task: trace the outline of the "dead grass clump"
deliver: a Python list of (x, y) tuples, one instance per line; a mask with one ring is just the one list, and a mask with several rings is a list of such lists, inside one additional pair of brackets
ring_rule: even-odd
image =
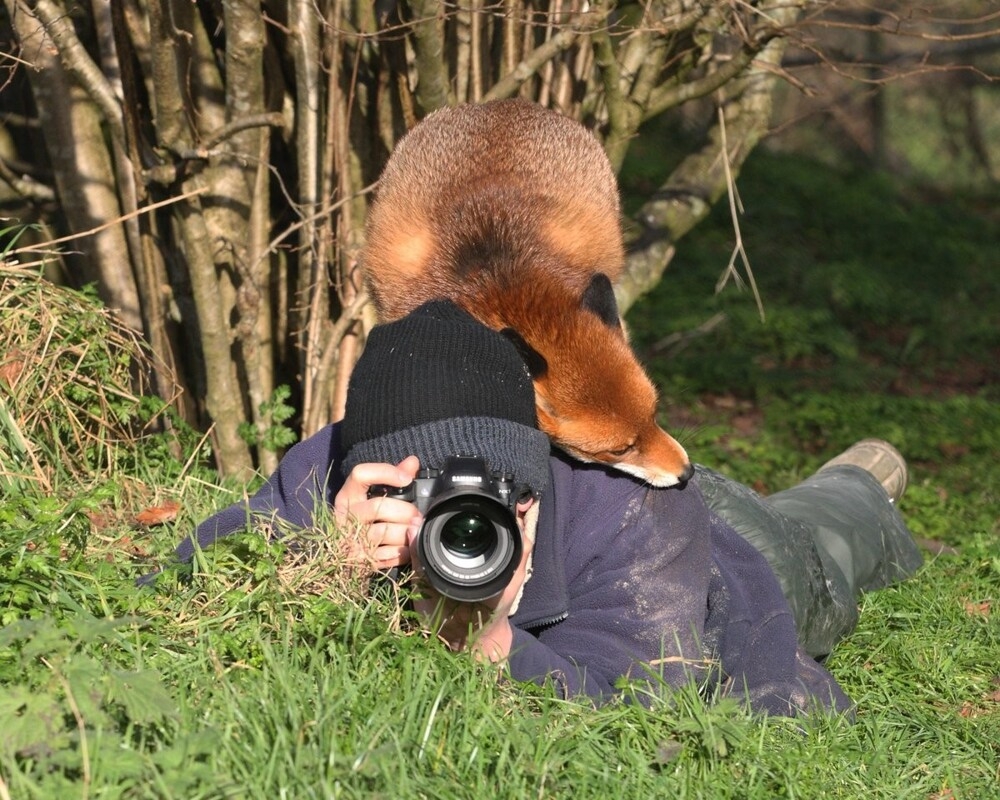
[(332, 525), (319, 524), (316, 528), (286, 532), (280, 539), (287, 549), (277, 571), (277, 577), (283, 588), (294, 593), (313, 595), (334, 595), (341, 599), (364, 599), (375, 570), (373, 562), (360, 553), (356, 544), (361, 538), (355, 530), (344, 530)]
[(64, 481), (85, 482), (108, 476), (114, 469), (121, 448), (133, 446), (137, 434), (143, 393), (147, 390), (149, 358), (137, 334), (120, 323), (91, 295), (54, 285), (30, 270), (0, 263), (0, 479), (0, 488), (10, 492), (51, 491)]
[(287, 548), (276, 572), (276, 576), (285, 594), (299, 599), (321, 597), (343, 604), (366, 605), (374, 592), (395, 597), (396, 613), (388, 622), (390, 630), (398, 630), (402, 627), (401, 612), (402, 607), (401, 594), (406, 591), (403, 583), (398, 583), (378, 573), (373, 560), (359, 551), (357, 543), (362, 540), (361, 531), (352, 529), (344, 530), (322, 525), (314, 529), (296, 531), (286, 534), (282, 540)]

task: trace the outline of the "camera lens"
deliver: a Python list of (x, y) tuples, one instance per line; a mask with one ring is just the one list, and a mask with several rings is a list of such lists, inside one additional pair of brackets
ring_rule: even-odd
[(482, 514), (474, 513), (459, 513), (452, 516), (442, 526), (440, 537), (441, 546), (450, 557), (463, 560), (480, 559), (495, 546), (496, 538), (492, 524)]
[(419, 556), (427, 580), (440, 593), (455, 600), (480, 601), (494, 596), (503, 590), (509, 582), (520, 561), (523, 545), (513, 513), (495, 498), (475, 489), (466, 490), (439, 496), (426, 512), (417, 542)]

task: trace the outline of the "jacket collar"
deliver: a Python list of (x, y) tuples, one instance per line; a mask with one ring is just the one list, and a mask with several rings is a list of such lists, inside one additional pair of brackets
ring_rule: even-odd
[(558, 503), (559, 483), (558, 478), (567, 474), (567, 470), (559, 469), (561, 463), (555, 459), (550, 459), (550, 479), (548, 489), (541, 498), (532, 557), (530, 577), (524, 585), (518, 609), (510, 621), (521, 629), (541, 628), (562, 620), (568, 615), (569, 601), (563, 559), (563, 533), (561, 524), (563, 515)]

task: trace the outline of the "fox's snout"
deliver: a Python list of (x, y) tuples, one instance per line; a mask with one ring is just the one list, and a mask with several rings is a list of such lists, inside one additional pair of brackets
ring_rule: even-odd
[(640, 479), (653, 486), (664, 488), (684, 483), (693, 477), (694, 469), (683, 447), (672, 437), (657, 426), (651, 423), (648, 430), (640, 438), (632, 449), (623, 454), (587, 453), (585, 449), (578, 450), (576, 455), (582, 459), (606, 464)]
[(694, 469), (683, 447), (672, 437), (654, 424), (650, 424), (650, 431), (640, 438), (632, 457), (628, 454), (616, 465), (618, 469), (634, 475), (654, 486), (667, 487), (687, 482), (694, 475)]
[(649, 393), (648, 402), (650, 407), (648, 413), (643, 402), (629, 408), (629, 394), (620, 382), (618, 394), (609, 398), (617, 407), (603, 412), (588, 404), (565, 406), (558, 396), (558, 382), (547, 376), (536, 383), (536, 393), (539, 427), (548, 434), (559, 447), (581, 461), (604, 464), (631, 475), (653, 486), (665, 488), (686, 482), (694, 475), (694, 468), (685, 450), (675, 439), (660, 428), (654, 420), (655, 396), (654, 391), (641, 372), (633, 373), (632, 388), (639, 394)]

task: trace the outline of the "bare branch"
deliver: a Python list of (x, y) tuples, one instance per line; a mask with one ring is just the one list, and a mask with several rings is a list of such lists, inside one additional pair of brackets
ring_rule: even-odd
[[(739, 170), (749, 153), (767, 130), (771, 114), (771, 90), (776, 77), (773, 71), (789, 42), (786, 37), (772, 37), (751, 63), (746, 75), (728, 87), (720, 100), (725, 126), (725, 147), (720, 124), (714, 127), (705, 146), (686, 157), (652, 198), (642, 206), (635, 218), (643, 229), (631, 244), (625, 274), (616, 288), (620, 308), (627, 309), (637, 297), (657, 283), (674, 255), (677, 241), (706, 215)], [(794, 23), (801, 10), (795, 5), (777, 5), (769, 9), (770, 18), (777, 29), (786, 30)]]
[(412, 26), (418, 76), (416, 95), (424, 114), (449, 105), (452, 99), (450, 95), (448, 75), (444, 55), (445, 51), (441, 20), (439, 16), (442, 11), (442, 5), (434, 0), (416, 0), (410, 3), (415, 17)]
[(668, 110), (691, 100), (707, 96), (738, 76), (752, 61), (766, 41), (762, 41), (759, 46), (744, 46), (733, 57), (711, 72), (697, 80), (661, 86), (653, 91), (646, 106), (643, 121), (650, 119)]
[(608, 28), (602, 28), (593, 33), (592, 38), (595, 55), (595, 63), (601, 75), (610, 129), (613, 135), (620, 135), (629, 128), (628, 112), (625, 106), (626, 100), (621, 83), (621, 71), (612, 44)]
[(80, 85), (99, 109), (112, 134), (124, 150), (126, 145), (121, 106), (111, 86), (79, 40), (66, 12), (56, 6), (49, 0), (37, 0), (34, 11), (38, 18), (45, 26), (58, 49), (60, 58), (67, 71), (74, 75)]
[[(193, 161), (202, 161), (232, 157), (233, 153), (231, 149), (215, 149), (222, 143), (241, 132), (260, 127), (274, 127), (281, 128), (284, 124), (284, 117), (278, 112), (254, 115), (233, 121), (210, 135), (204, 143), (196, 147), (175, 149), (167, 148), (176, 159), (175, 163), (161, 163), (141, 172), (142, 181), (147, 184), (157, 184), (168, 186), (174, 183), (181, 177), (184, 170), (184, 162)], [(257, 160), (242, 154), (241, 159), (249, 162)]]
[[(868, 23), (858, 20), (840, 20), (820, 17), (810, 20), (804, 27), (835, 29), (842, 29), (880, 33), (896, 37), (936, 42), (955, 42), (996, 39), (1000, 34), (1000, 28), (996, 28), (966, 33), (952, 31), (937, 33), (925, 30), (910, 30), (907, 25), (913, 21), (888, 11), (883, 11), (885, 19), (877, 23)], [(961, 24), (973, 24), (992, 21), (1000, 18), (1000, 12), (972, 20), (962, 20)], [(939, 23), (943, 20), (933, 20)]]
[(42, 252), (49, 248), (84, 237), (91, 236), (141, 214), (148, 213), (157, 209), (196, 197), (209, 191), (209, 187), (201, 187), (167, 199), (149, 205), (88, 230), (78, 232), (52, 240), (19, 248), (20, 252)]
[(526, 55), (515, 68), (496, 83), (481, 97), (484, 102), (513, 96), (527, 80), (537, 73), (540, 67), (571, 46), (580, 36), (588, 31), (598, 23), (598, 15), (591, 12), (576, 15), (552, 37)]
[(765, 322), (765, 313), (763, 304), (743, 241), (739, 217), (743, 209), (737, 190), (730, 163), (729, 149), (726, 132), (726, 122), (723, 108), (718, 108), (718, 125), (722, 150), (722, 158), (725, 171), (726, 187), (731, 221), (736, 239), (728, 264), (716, 284), (715, 291), (720, 292), (731, 277), (738, 286), (743, 281), (735, 267), (737, 256), (741, 260), (754, 296), (761, 322)]
[(56, 195), (52, 188), (27, 176), (18, 176), (10, 167), (4, 159), (0, 157), (0, 179), (9, 185), (18, 194), (36, 203), (51, 202), (56, 199)]

